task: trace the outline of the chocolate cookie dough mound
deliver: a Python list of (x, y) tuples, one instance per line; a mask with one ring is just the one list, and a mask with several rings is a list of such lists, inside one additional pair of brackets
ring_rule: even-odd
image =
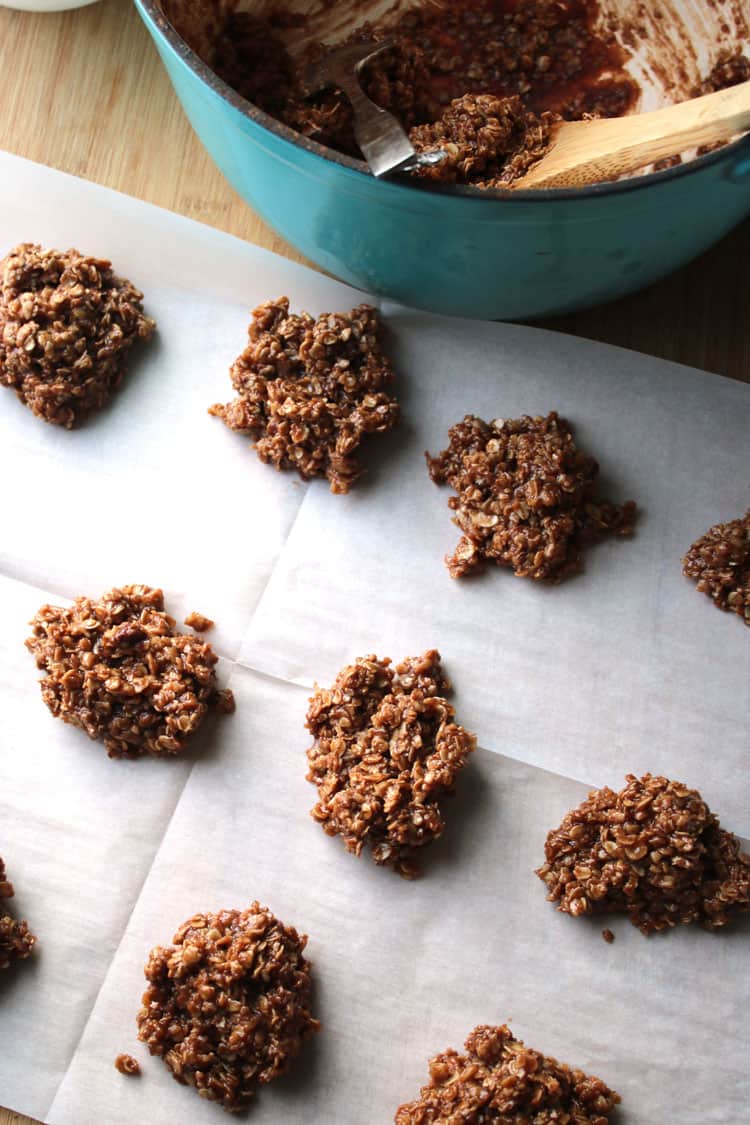
[(143, 314), (142, 295), (130, 282), (116, 277), (109, 261), (84, 256), (74, 249), (61, 252), (27, 242), (16, 247), (0, 263), (0, 383), (14, 389), (19, 399), (43, 420), (70, 428), (87, 413), (102, 408), (123, 378), (127, 356), (136, 339), (148, 340), (154, 330), (154, 322)]
[(723, 829), (698, 792), (674, 781), (647, 774), (640, 779), (628, 774), (626, 787), (618, 793), (606, 788), (595, 790), (548, 835), (545, 847), (546, 863), (536, 872), (548, 887), (548, 900), (559, 903), (558, 910), (575, 915), (609, 912), (627, 913), (632, 923), (645, 934), (696, 921), (713, 930), (728, 923), (732, 912), (750, 909), (750, 857), (742, 853), (737, 838)]
[(252, 1099), (258, 1084), (265, 1084), (284, 1073), (304, 1042), (321, 1025), (310, 1015), (311, 966), (302, 954), (308, 939), (277, 920), (269, 910), (255, 902), (245, 911), (228, 910), (213, 914), (198, 914), (180, 927), (170, 948), (154, 947), (144, 970), (149, 983), (137, 1019), (139, 1037), (154, 1055), (161, 1056), (177, 1081), (195, 1087), (201, 1096), (220, 1102), (226, 1110), (240, 1110)]
[(553, 412), (546, 416), (487, 422), (469, 414), (449, 431), (450, 446), (436, 457), (426, 456), (430, 475), (435, 484), (449, 483), (458, 493), (448, 501), (463, 537), (446, 563), (452, 577), (460, 577), (483, 568), (488, 561), (512, 569), (517, 576), (556, 582), (582, 569), (582, 548), (608, 534), (627, 535), (633, 531), (636, 505), (631, 501), (619, 506), (596, 497), (597, 461), (576, 448), (570, 424)]
[(724, 524), (717, 524), (693, 544), (683, 559), (683, 572), (686, 576), (697, 580), (697, 590), (709, 596), (719, 608), (738, 614), (746, 625), (750, 625), (750, 509), (745, 516)]
[(97, 601), (80, 596), (70, 608), (45, 605), (32, 620), (33, 634), (25, 643), (46, 675), (40, 682), (43, 699), (53, 715), (84, 730), (90, 738), (102, 741), (111, 757), (136, 758), (143, 755), (170, 756), (182, 752), (189, 737), (199, 728), (211, 706), (221, 711), (232, 710), (230, 693), (217, 691), (215, 669), (218, 658), (209, 643), (198, 637), (176, 631), (175, 620), (164, 611), (163, 591), (139, 584), (112, 590)]
[(11, 883), (7, 880), (4, 862), (0, 856), (0, 970), (7, 968), (13, 961), (26, 959), (31, 953), (37, 937), (29, 931), (27, 922), (14, 919), (6, 910), (4, 906), (5, 900), (14, 896), (14, 889)]
[(290, 315), (287, 297), (256, 307), (248, 332), (249, 345), (231, 368), (231, 379), (238, 396), (230, 405), (214, 405), (209, 412), (221, 418), (231, 429), (252, 435), (259, 458), (279, 469), (295, 469), (304, 480), (319, 476), (328, 478), (333, 493), (347, 493), (362, 472), (354, 455), (365, 434), (388, 432), (398, 421), (398, 404), (385, 390), (393, 380), (393, 370), (380, 345), (380, 326), (376, 310), (364, 304), (346, 313), (323, 314), (316, 320), (308, 314)]
[(455, 710), (444, 698), (451, 686), (441, 669), (439, 652), (431, 649), (420, 658), (407, 659), (393, 670), (390, 660), (369, 656), (342, 670), (331, 689), (318, 689), (311, 699), (306, 726), (316, 739), (307, 754), (310, 769), (306, 778), (317, 786), (319, 799), (311, 814), (329, 836), (341, 836), (347, 849), (357, 855), (369, 843), (375, 863), (388, 865), (408, 879), (419, 873), (414, 854), (442, 834), (445, 824), (440, 802), (453, 791), (458, 777), (475, 747), (475, 737), (453, 721)]
[(620, 1098), (599, 1079), (585, 1074), (527, 1047), (504, 1026), (478, 1026), (465, 1042), (466, 1055), (450, 1049), (429, 1061), (430, 1083), (423, 1087), (417, 1101), (400, 1106), (395, 1115), (396, 1125), (436, 1125), (441, 1122), (472, 1122), (538, 1125), (568, 1122), (577, 1125), (606, 1125)]
[(409, 134), (417, 153), (445, 152), (445, 157), (439, 163), (418, 169), (419, 176), (447, 183), (471, 184), (484, 188), (498, 188), (506, 186), (522, 176), (544, 155), (548, 146), (553, 115), (546, 113), (539, 116), (526, 109), (518, 96), (500, 98), (484, 94), (469, 94), (453, 101), (436, 123), (415, 127)]

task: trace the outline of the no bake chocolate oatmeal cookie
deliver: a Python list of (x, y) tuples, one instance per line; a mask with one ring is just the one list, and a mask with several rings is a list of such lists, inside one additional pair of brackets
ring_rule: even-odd
[(29, 931), (26, 921), (14, 919), (8, 912), (5, 905), (7, 899), (13, 897), (14, 891), (13, 885), (7, 879), (4, 861), (0, 856), (0, 970), (8, 968), (12, 962), (29, 958), (36, 941), (35, 935)]
[(717, 524), (693, 544), (683, 559), (683, 572), (686, 576), (697, 580), (696, 590), (709, 596), (720, 609), (735, 613), (750, 627), (750, 509), (745, 516), (723, 524)]
[(417, 851), (443, 834), (445, 823), (440, 801), (454, 790), (458, 776), (475, 748), (475, 737), (453, 721), (455, 712), (444, 696), (451, 690), (435, 649), (420, 657), (405, 660), (393, 670), (390, 660), (368, 656), (341, 670), (331, 689), (318, 689), (310, 701), (306, 725), (316, 740), (307, 753), (309, 768), (307, 779), (317, 786), (319, 799), (311, 814), (329, 836), (341, 836), (347, 850), (357, 855), (369, 844), (375, 863), (388, 865), (407, 879), (418, 875)]
[(248, 332), (249, 344), (229, 371), (238, 397), (227, 405), (213, 405), (209, 412), (221, 418), (229, 428), (253, 436), (258, 457), (280, 469), (295, 469), (304, 480), (320, 476), (328, 478), (332, 493), (347, 493), (361, 473), (355, 454), (365, 434), (388, 432), (398, 421), (398, 402), (386, 392), (394, 377), (391, 363), (381, 350), (381, 326), (375, 309), (363, 304), (348, 313), (326, 313), (316, 319), (306, 313), (290, 314), (286, 297), (256, 307)]
[(527, 1047), (504, 1026), (477, 1026), (465, 1041), (465, 1055), (449, 1049), (431, 1059), (429, 1065), (430, 1083), (422, 1088), (419, 1100), (398, 1107), (395, 1117), (395, 1125), (432, 1125), (469, 1122), (514, 1125), (551, 1125), (556, 1122), (572, 1125), (606, 1125), (621, 1097), (598, 1080)]
[(280, 922), (268, 909), (255, 902), (245, 911), (227, 910), (212, 914), (197, 914), (179, 928), (170, 947), (154, 947), (144, 970), (149, 983), (137, 1019), (139, 1038), (147, 1044), (151, 1054), (161, 1056), (178, 1083), (194, 1086), (202, 1097), (219, 1102), (226, 1110), (239, 1111), (252, 1099), (259, 1084), (265, 1084), (284, 1073), (299, 1052), (304, 1041), (321, 1027), (310, 1013), (311, 968), (303, 953), (308, 938)]
[(143, 314), (142, 293), (129, 282), (116, 276), (108, 260), (85, 256), (73, 249), (62, 252), (26, 242), (14, 248), (0, 263), (0, 383), (14, 390), (18, 398), (43, 420), (69, 428), (91, 412), (102, 408), (123, 378), (128, 353), (136, 340), (146, 340), (154, 333), (154, 321)]
[(513, 420), (497, 419), (489, 423), (469, 414), (449, 431), (450, 446), (436, 457), (426, 454), (429, 473), (434, 483), (451, 485), (458, 494), (447, 501), (463, 537), (446, 563), (451, 576), (457, 578), (482, 569), (487, 562), (513, 569), (516, 576), (555, 582), (581, 570), (583, 548), (608, 534), (627, 535), (633, 531), (636, 505), (631, 501), (618, 506), (596, 497), (598, 462), (577, 448), (570, 424), (553, 412), (545, 417), (523, 417)]
[(647, 774), (641, 778), (628, 774), (626, 787), (619, 792), (606, 788), (595, 790), (548, 835), (545, 847), (546, 862), (536, 872), (548, 887), (548, 899), (559, 904), (557, 909), (575, 916), (606, 912), (624, 912), (645, 935), (695, 921), (712, 930), (726, 925), (734, 912), (750, 910), (750, 857), (741, 852), (738, 839), (722, 828), (697, 791), (665, 778)]
[(143, 755), (173, 756), (184, 750), (188, 738), (198, 729), (211, 707), (225, 713), (235, 709), (231, 692), (217, 690), (215, 667), (218, 659), (210, 644), (198, 637), (175, 630), (175, 620), (165, 612), (163, 591), (140, 584), (113, 589), (98, 600), (79, 597), (70, 608), (44, 605), (32, 621), (33, 634), (25, 643), (46, 675), (40, 682), (42, 697), (52, 714), (84, 730), (92, 738), (103, 742), (110, 757), (137, 758)]

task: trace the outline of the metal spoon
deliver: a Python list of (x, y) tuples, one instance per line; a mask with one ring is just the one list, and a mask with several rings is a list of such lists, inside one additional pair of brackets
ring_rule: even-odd
[(374, 176), (382, 177), (392, 173), (409, 171), (417, 167), (435, 164), (445, 158), (442, 152), (420, 154), (416, 152), (400, 122), (390, 113), (375, 104), (363, 91), (360, 82), (360, 74), (363, 67), (378, 55), (394, 46), (393, 40), (376, 41), (360, 41), (335, 48), (305, 68), (302, 78), (303, 86), (308, 96), (330, 86), (341, 90), (351, 103), (354, 115), (354, 131), (357, 142)]

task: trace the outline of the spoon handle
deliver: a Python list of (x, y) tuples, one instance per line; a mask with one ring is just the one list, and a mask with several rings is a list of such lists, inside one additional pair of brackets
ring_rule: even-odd
[(407, 134), (395, 116), (375, 104), (361, 89), (357, 75), (353, 74), (340, 78), (340, 85), (351, 104), (354, 117), (354, 131), (357, 142), (374, 176), (381, 177), (400, 169), (404, 164), (413, 160), (416, 154)]
[(562, 124), (555, 129), (550, 150), (529, 172), (515, 183), (513, 187), (578, 186), (615, 179), (649, 164), (688, 149), (725, 141), (750, 129), (750, 81), (726, 89), (668, 107), (632, 116)]

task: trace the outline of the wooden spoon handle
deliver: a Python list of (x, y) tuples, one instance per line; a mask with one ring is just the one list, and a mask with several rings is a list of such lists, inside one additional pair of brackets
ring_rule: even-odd
[(727, 140), (750, 129), (750, 81), (675, 105), (627, 117), (564, 123), (554, 129), (551, 150), (524, 176), (514, 183), (513, 187), (578, 186), (609, 180), (685, 150)]

